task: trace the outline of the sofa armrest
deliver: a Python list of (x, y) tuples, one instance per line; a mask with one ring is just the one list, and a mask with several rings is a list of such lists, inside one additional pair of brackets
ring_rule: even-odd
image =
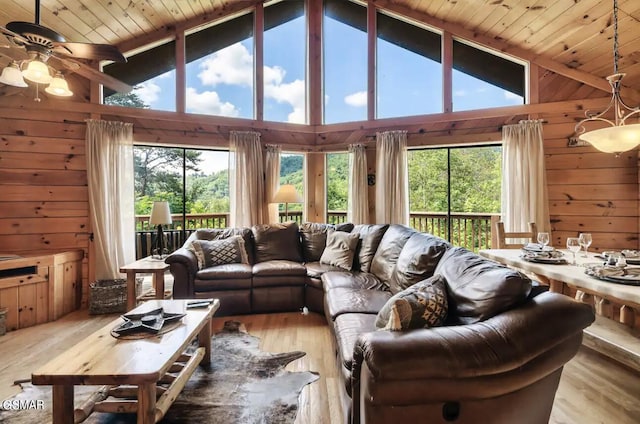
[(192, 251), (182, 247), (172, 253), (165, 259), (165, 263), (170, 264), (170, 271), (174, 278), (173, 293), (173, 298), (191, 298), (194, 294), (194, 284), (195, 276), (198, 270), (197, 259)]
[(373, 376), (377, 381), (441, 378), (462, 378), (496, 374), (517, 368), (583, 330), (596, 318), (589, 305), (579, 303), (566, 296), (551, 292), (538, 295), (519, 307), (499, 314), (485, 321), (474, 324), (414, 330), (407, 332), (379, 331), (363, 334), (356, 343), (353, 358), (352, 379), (357, 380), (364, 361)]

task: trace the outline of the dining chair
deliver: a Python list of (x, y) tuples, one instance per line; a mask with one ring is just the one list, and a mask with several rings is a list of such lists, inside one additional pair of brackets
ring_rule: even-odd
[(529, 225), (529, 232), (506, 232), (502, 221), (496, 222), (497, 242), (496, 248), (501, 249), (518, 249), (522, 247), (524, 243), (507, 243), (506, 239), (527, 239), (533, 243), (537, 243), (537, 235), (538, 233), (536, 224), (532, 222)]

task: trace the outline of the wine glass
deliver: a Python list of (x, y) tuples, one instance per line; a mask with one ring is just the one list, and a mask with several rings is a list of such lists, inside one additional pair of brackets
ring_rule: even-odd
[(573, 254), (573, 260), (572, 264), (576, 266), (576, 253), (581, 250), (580, 239), (577, 237), (570, 237), (568, 238), (567, 239), (567, 247)]
[(588, 257), (587, 252), (589, 246), (591, 245), (592, 241), (592, 237), (590, 233), (580, 233), (579, 236), (579, 240), (580, 244), (584, 249), (584, 253), (583, 257), (586, 258)]
[(537, 240), (538, 242), (541, 246), (541, 251), (544, 251), (548, 243), (549, 245), (549, 233), (545, 232), (541, 232), (537, 234)]

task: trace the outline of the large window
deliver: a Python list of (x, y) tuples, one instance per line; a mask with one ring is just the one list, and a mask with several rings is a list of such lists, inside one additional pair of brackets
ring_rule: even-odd
[(128, 58), (127, 63), (112, 63), (103, 68), (103, 72), (133, 86), (134, 90), (130, 93), (116, 93), (105, 87), (104, 92), (104, 104), (169, 111), (176, 111), (176, 79), (175, 42), (171, 41), (152, 48)]
[(397, 117), (442, 112), (442, 76), (441, 53), (441, 35), (382, 13), (377, 12), (377, 62), (376, 69), (377, 99), (376, 112), (377, 118)]
[(453, 100), (453, 111), (477, 109), (524, 104), (525, 96), (525, 69), (524, 65), (514, 62), (459, 41), (453, 40), (453, 71), (452, 78)]
[(408, 155), (409, 171), (410, 225), (418, 230), (428, 232), (449, 240), (454, 244), (473, 250), (490, 247), (491, 235), (491, 216), (500, 213), (501, 173), (502, 150), (500, 146), (485, 146), (481, 147), (464, 147), (411, 150)]
[(185, 40), (186, 58), (186, 111), (192, 113), (245, 118), (254, 118), (254, 73), (253, 14), (250, 13), (187, 35)]
[(327, 222), (331, 223), (344, 222), (346, 219), (348, 196), (349, 162), (349, 153), (328, 153), (326, 156), (326, 180)]
[[(280, 178), (280, 185), (289, 184), (293, 185), (300, 196), (304, 199), (304, 155), (300, 154), (282, 152), (281, 155)], [(288, 207), (289, 219), (294, 220), (300, 223), (303, 217), (303, 203), (294, 203), (286, 205), (280, 203), (280, 212), (281, 220), (284, 216), (285, 212), (285, 207)]]
[(351, 2), (343, 0), (325, 0), (323, 25), (324, 107), (324, 122), (328, 124), (332, 123), (354, 121), (367, 120), (367, 8)]
[(136, 241), (138, 257), (148, 256), (154, 229), (149, 227), (149, 218), (153, 201), (164, 200), (169, 202), (173, 222), (167, 232), (170, 247), (174, 249), (180, 246), (193, 229), (206, 228), (226, 227), (228, 222), (229, 204), (228, 151), (220, 151), (144, 146), (134, 146), (134, 176), (136, 225), (137, 237)]
[(264, 103), (264, 120), (271, 121), (299, 123), (303, 124), (307, 122), (306, 106), (306, 86), (305, 82), (306, 68), (306, 31), (304, 2), (283, 1), (267, 7), (264, 10)]

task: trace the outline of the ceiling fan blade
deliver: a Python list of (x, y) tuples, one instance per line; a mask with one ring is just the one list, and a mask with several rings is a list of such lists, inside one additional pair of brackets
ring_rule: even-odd
[(54, 47), (52, 51), (63, 55), (81, 59), (100, 60), (108, 60), (118, 62), (126, 62), (126, 58), (122, 54), (115, 46), (106, 44), (96, 44), (72, 42), (53, 42)]
[(56, 59), (66, 68), (90, 80), (101, 84), (117, 92), (123, 93), (127, 93), (131, 91), (133, 87), (109, 75), (99, 71), (83, 63), (65, 57), (51, 56)]
[(10, 30), (3, 26), (0, 26), (0, 31), (12, 45), (29, 45), (30, 43), (26, 38), (19, 34), (15, 32)]

